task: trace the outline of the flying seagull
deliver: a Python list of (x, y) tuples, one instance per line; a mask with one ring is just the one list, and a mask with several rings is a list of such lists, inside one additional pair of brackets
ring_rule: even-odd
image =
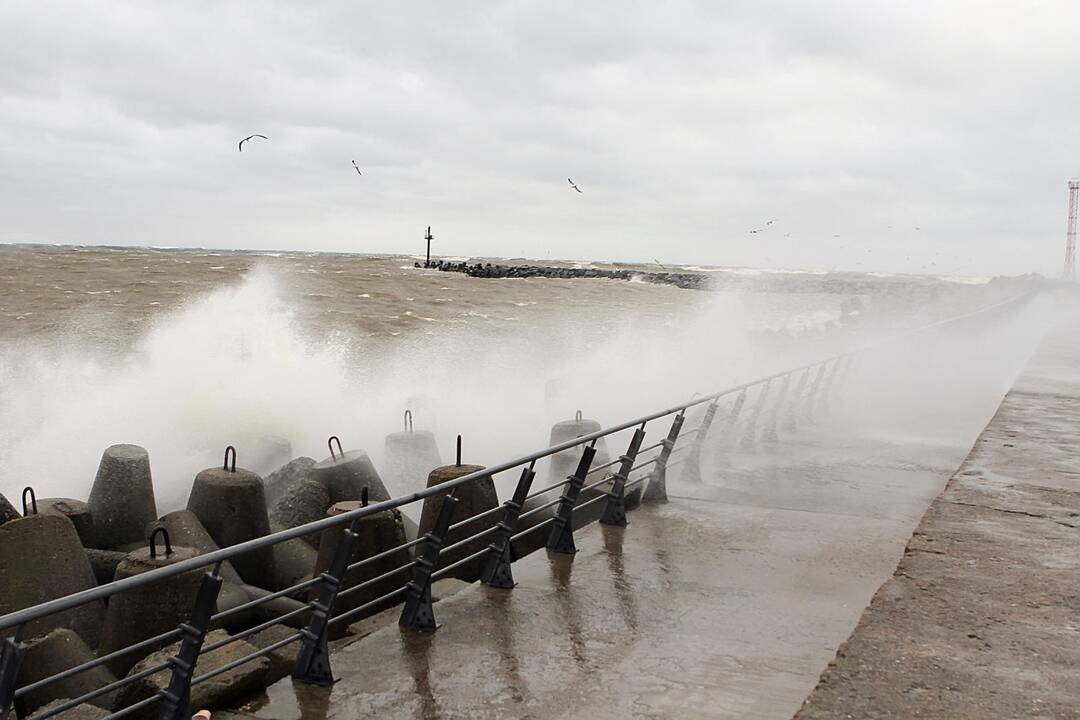
[(244, 143), (256, 137), (264, 139), (269, 139), (264, 135), (258, 134), (254, 134), (246, 137), (239, 142), (238, 147), (239, 151), (242, 152), (242, 147)]
[(352, 164), (354, 168), (357, 171), (358, 175), (362, 175), (362, 173), (359, 168), (355, 161), (356, 160), (352, 160)]
[(768, 220), (765, 224), (767, 226), (769, 226), (773, 224), (778, 220), (775, 219), (770, 219), (772, 220)]
[(573, 189), (580, 193), (582, 192), (578, 187), (572, 180), (568, 178), (568, 182)]

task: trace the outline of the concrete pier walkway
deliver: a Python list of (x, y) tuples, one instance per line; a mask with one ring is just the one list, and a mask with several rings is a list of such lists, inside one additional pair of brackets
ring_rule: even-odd
[(1080, 469), (1076, 440), (1080, 425), (1080, 344), (1071, 328), (1046, 340), (964, 462), (918, 526), (893, 577), (880, 588), (851, 638), (844, 644), (797, 718), (943, 718), (988, 720), (998, 718), (1080, 718)]
[(441, 629), (431, 634), (400, 631), (394, 623), (333, 654), (333, 670), (341, 680), (331, 688), (304, 686), (285, 679), (269, 689), (268, 698), (245, 709), (260, 718), (487, 718), (568, 717), (790, 718), (816, 683), (821, 671), (851, 630), (877, 587), (890, 575), (917, 520), (966, 452), (964, 447), (900, 447), (866, 442), (845, 448), (805, 430), (781, 444), (735, 455), (730, 466), (707, 465), (704, 485), (670, 484), (671, 504), (633, 511), (626, 530), (591, 525), (577, 534), (579, 553), (574, 557), (537, 552), (513, 565), (518, 586), (510, 592), (474, 585), (434, 606)]

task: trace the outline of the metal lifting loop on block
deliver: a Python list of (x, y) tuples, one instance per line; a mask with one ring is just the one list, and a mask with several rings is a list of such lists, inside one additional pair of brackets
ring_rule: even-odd
[(367, 507), (369, 503), (369, 495), (368, 486), (366, 485), (361, 488), (361, 507)]
[(163, 539), (165, 557), (167, 558), (173, 554), (170, 537), (167, 530), (164, 526), (159, 526), (152, 531), (149, 541), (149, 553), (151, 559), (155, 559), (157, 555), (156, 541), (159, 533)]
[[(236, 451), (235, 447), (230, 445), (226, 447), (224, 455), (223, 470), (236, 473)], [(231, 452), (232, 461), (230, 467), (230, 454)]]
[[(328, 445), (331, 455), (331, 459), (335, 460), (339, 459), (339, 456), (344, 459), (344, 453), (342, 449), (342, 445), (340, 439), (336, 436), (330, 436), (328, 440)], [(335, 441), (337, 444), (337, 454), (335, 454), (334, 447)]]
[[(26, 486), (22, 492), (22, 504), (24, 517), (29, 516), (29, 510), (32, 510), (32, 514), (37, 515), (38, 513), (36, 498), (36, 494), (34, 490), (31, 486)], [(30, 499), (30, 503), (28, 507), (27, 498), (28, 494)]]
[(404, 430), (407, 432), (413, 432), (413, 420), (412, 413), (410, 409), (406, 409), (404, 412)]

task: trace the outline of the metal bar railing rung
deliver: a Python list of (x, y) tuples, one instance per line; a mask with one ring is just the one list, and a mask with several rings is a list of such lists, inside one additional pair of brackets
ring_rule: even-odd
[(250, 636), (275, 625), (281, 624), (288, 620), (310, 611), (313, 609), (311, 605), (306, 605), (303, 607), (297, 608), (279, 617), (273, 618), (255, 626), (231, 635), (216, 642), (208, 644), (201, 649), (201, 653), (206, 653), (228, 645), (236, 641)]
[(303, 637), (303, 633), (297, 632), (292, 635), (228, 663), (220, 667), (196, 677), (191, 680), (192, 687), (231, 670), (250, 661), (271, 653), (280, 648)]
[(529, 517), (543, 511), (544, 510), (554, 506), (562, 502), (562, 498), (560, 497), (531, 509), (519, 515), (519, 520)]
[(449, 565), (439, 569), (431, 574), (432, 581), (440, 579), (459, 567), (473, 561), (489, 552), (489, 548), (485, 547), (465, 557), (460, 559)]
[(342, 598), (383, 581), (397, 574), (414, 567), (417, 563), (413, 561), (370, 579), (364, 581), (358, 584), (339, 591), (337, 595), (338, 600)]
[(539, 523), (531, 527), (517, 533), (510, 537), (511, 541), (517, 540), (539, 529), (547, 526), (553, 523), (555, 519), (554, 517), (550, 517)]
[(567, 478), (562, 481), (536, 491), (532, 492), (526, 496), (526, 499), (530, 499), (565, 486), (571, 481)]
[[(162, 693), (158, 692), (150, 697), (105, 716), (102, 720), (118, 720), (154, 703), (162, 700)], [(38, 720), (36, 717), (31, 720)]]
[(35, 716), (32, 720), (43, 720), (63, 712), (87, 701), (119, 689), (170, 667), (171, 663), (168, 661), (127, 676), (70, 700), (50, 709), (45, 713)]
[(361, 567), (372, 563), (391, 555), (421, 544), (425, 541), (425, 537), (421, 536), (413, 540), (351, 564), (346, 568), (346, 572), (350, 572)]
[(240, 605), (218, 613), (211, 616), (211, 622), (219, 622), (224, 619), (244, 611), (264, 604), (278, 598), (288, 596), (292, 594), (309, 588), (321, 582), (321, 578), (315, 577), (279, 591), (262, 596)]
[(492, 533), (499, 528), (496, 524), (472, 535), (458, 541), (450, 545), (445, 546), (440, 550), (440, 554), (444, 554), (457, 549), (467, 544)]
[(449, 531), (451, 532), (476, 521), (504, 510), (501, 504), (499, 506), (492, 508), (472, 516), (450, 526)]
[(380, 597), (370, 601), (348, 611), (335, 616), (330, 619), (328, 623), (331, 626), (363, 612), (380, 604), (384, 603), (390, 599), (405, 592), (405, 586), (402, 586)]
[(30, 692), (75, 675), (140, 649), (164, 643), (171, 639), (180, 637), (181, 631), (177, 628), (110, 653), (65, 670), (17, 689), (14, 694), (14, 698), (17, 699)]

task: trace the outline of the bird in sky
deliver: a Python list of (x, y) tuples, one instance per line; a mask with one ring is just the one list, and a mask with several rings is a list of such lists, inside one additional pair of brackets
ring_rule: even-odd
[(752, 229), (748, 232), (751, 234), (757, 234), (763, 232), (763, 230), (761, 229)]
[(579, 188), (572, 180), (568, 178), (568, 182), (573, 189), (580, 193), (582, 192)]
[(253, 134), (246, 137), (239, 142), (238, 146), (238, 150), (242, 153), (242, 147), (244, 143), (252, 139), (258, 137), (256, 138), (269, 139), (265, 135), (257, 134)]
[(773, 224), (778, 220), (776, 219), (770, 219), (772, 220), (768, 220), (765, 224), (767, 226), (769, 226)]
[(362, 173), (355, 160), (352, 160), (352, 164), (357, 173), (362, 176)]

